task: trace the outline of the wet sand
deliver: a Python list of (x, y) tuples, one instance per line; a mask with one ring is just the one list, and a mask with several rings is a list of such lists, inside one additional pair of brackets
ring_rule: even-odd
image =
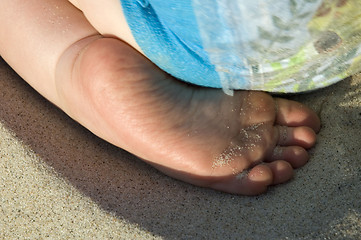
[(270, 189), (266, 194), (256, 197), (235, 196), (192, 186), (165, 176), (128, 153), (101, 140), (72, 120), (33, 90), (0, 59), (0, 239), (278, 239), (361, 239), (361, 73), (328, 88), (312, 93), (292, 97), (320, 112), (323, 127), (319, 135), (317, 146), (311, 150), (311, 161), (304, 167), (296, 171), (294, 179), (288, 183)]

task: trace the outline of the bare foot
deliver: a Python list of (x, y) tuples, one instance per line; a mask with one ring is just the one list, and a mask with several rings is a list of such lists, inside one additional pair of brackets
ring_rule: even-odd
[[(320, 122), (315, 113), (299, 103), (282, 99), (274, 99), (264, 92), (239, 91), (232, 97), (224, 94), (222, 90), (203, 88), (189, 85), (173, 78), (159, 69), (144, 57), (126, 44), (116, 39), (102, 38), (91, 42), (74, 61), (76, 48), (70, 48), (60, 61), (57, 76), (57, 88), (62, 101), (61, 107), (71, 116), (100, 137), (138, 156), (168, 175), (186, 182), (231, 193), (252, 195), (264, 192), (268, 186), (288, 181), (293, 176), (293, 169), (303, 166), (309, 158), (306, 150), (315, 144), (316, 134), (320, 127)], [(72, 76), (64, 74), (72, 71)]]

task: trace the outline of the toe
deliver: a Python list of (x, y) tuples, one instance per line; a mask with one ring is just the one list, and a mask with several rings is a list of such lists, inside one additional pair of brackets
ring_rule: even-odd
[(290, 163), (282, 160), (278, 160), (270, 163), (261, 164), (257, 165), (248, 171), (245, 171), (237, 175), (233, 175), (221, 181), (218, 181), (210, 186), (211, 188), (222, 191), (234, 194), (251, 195), (258, 195), (263, 193), (267, 190), (268, 186), (283, 183), (289, 181), (293, 176), (293, 169)]
[(287, 162), (294, 168), (298, 168), (303, 166), (308, 162), (309, 158), (309, 156), (307, 152), (304, 148), (297, 146), (287, 146), (289, 147), (276, 146), (273, 151), (273, 152), (272, 156), (268, 159), (265, 161), (269, 162), (273, 162), (281, 159)]
[(226, 192), (235, 194), (250, 195), (258, 195), (266, 191), (268, 186), (274, 183), (273, 177), (273, 173), (270, 167), (266, 166), (269, 164), (260, 164), (247, 171), (243, 171), (243, 172), (237, 175), (233, 175), (221, 181), (216, 182), (210, 186), (214, 189), (219, 190)]
[(312, 129), (317, 133), (320, 129), (320, 120), (316, 113), (304, 105), (300, 103), (293, 101), (280, 98), (275, 98), (275, 102), (277, 110), (276, 120), (276, 124), (293, 127), (306, 126)]
[(292, 178), (293, 176), (293, 169), (289, 162), (279, 160), (268, 164), (268, 166), (272, 172), (273, 178), (273, 180), (272, 185), (279, 184), (286, 182)]
[(300, 146), (307, 149), (313, 147), (316, 141), (316, 134), (313, 129), (304, 126), (300, 127), (275, 126), (275, 136), (277, 136), (277, 144), (283, 146)]

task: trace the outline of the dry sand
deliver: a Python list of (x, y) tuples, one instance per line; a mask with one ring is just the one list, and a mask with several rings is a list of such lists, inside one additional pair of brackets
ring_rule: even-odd
[(97, 138), (35, 92), (0, 59), (0, 239), (200, 239), (361, 239), (361, 75), (354, 76), (324, 90), (295, 97), (315, 109), (320, 111), (323, 127), (320, 133), (317, 146), (311, 151), (312, 159), (306, 166), (296, 172), (295, 178), (288, 183), (270, 189), (267, 194), (256, 197), (235, 196), (192, 186), (166, 177), (128, 153)]

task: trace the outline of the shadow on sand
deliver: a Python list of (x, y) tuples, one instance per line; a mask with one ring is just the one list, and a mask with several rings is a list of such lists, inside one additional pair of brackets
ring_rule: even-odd
[[(294, 97), (316, 109), (322, 106), (321, 113), (323, 128), (320, 133), (318, 145), (311, 151), (312, 159), (308, 165), (297, 171), (295, 180), (278, 187), (272, 188), (267, 194), (256, 197), (234, 196), (196, 187), (168, 178), (128, 153), (98, 138), (75, 122), (33, 90), (0, 59), (0, 121), (47, 164), (72, 185), (95, 202), (103, 209), (111, 213), (120, 219), (125, 219), (156, 235), (169, 239), (242, 239), (244, 235), (248, 239), (317, 239), (321, 238), (340, 239), (355, 238), (360, 236), (351, 232), (360, 233), (361, 166), (360, 162), (361, 132), (361, 82), (356, 83), (350, 79), (334, 86), (314, 93)], [(350, 220), (351, 216), (356, 216), (357, 222)]]

